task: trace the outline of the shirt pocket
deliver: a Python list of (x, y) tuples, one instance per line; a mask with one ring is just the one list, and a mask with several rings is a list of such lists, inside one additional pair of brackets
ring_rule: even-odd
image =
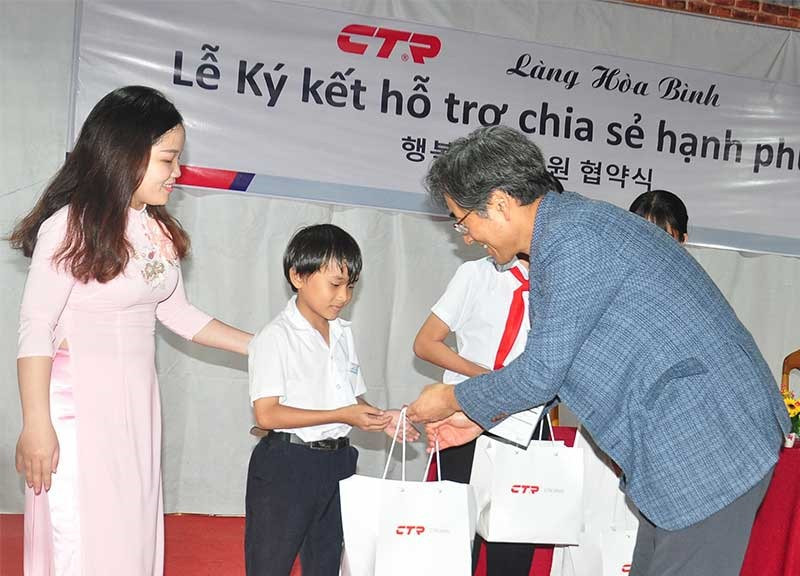
[(361, 368), (359, 364), (354, 362), (349, 362), (348, 364), (349, 368), (346, 376), (350, 387), (350, 389), (354, 396), (356, 396), (358, 391), (360, 378), (361, 378)]

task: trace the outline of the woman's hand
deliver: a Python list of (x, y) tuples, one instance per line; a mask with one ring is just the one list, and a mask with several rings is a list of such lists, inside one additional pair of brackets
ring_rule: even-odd
[(59, 459), (59, 445), (57, 436), (51, 422), (49, 421), (24, 426), (17, 443), (16, 450), (16, 468), (19, 474), (25, 474), (26, 484), (38, 495), (43, 487), (48, 492), (51, 486), (51, 474), (56, 473)]

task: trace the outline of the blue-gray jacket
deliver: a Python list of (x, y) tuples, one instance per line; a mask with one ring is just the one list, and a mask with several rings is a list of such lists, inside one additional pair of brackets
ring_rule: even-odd
[(456, 387), (456, 397), (467, 415), (487, 429), (507, 415), (559, 398), (574, 412), (598, 444), (623, 469), (626, 490), (640, 511), (657, 526), (670, 530), (684, 528), (720, 510), (760, 481), (776, 462), (783, 435), (789, 428), (789, 419), (776, 383), (753, 339), (711, 279), (689, 253), (667, 234), (642, 218), (614, 206), (567, 192), (547, 194), (541, 201), (536, 217), (530, 255), (530, 331), (525, 352), (506, 368), (465, 381)]

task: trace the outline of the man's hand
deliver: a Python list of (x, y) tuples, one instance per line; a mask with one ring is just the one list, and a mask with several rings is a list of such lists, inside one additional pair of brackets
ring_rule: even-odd
[[(400, 424), (399, 420), (400, 410), (392, 409), (394, 410), (386, 410), (384, 413), (391, 416), (391, 421), (384, 430), (384, 431), (388, 436), (393, 438), (399, 424)], [(405, 428), (406, 440), (412, 442), (419, 439), (420, 435), (419, 431), (410, 422), (407, 418), (404, 420)], [(398, 440), (402, 442), (402, 428), (398, 434)]]
[(407, 414), (410, 420), (416, 422), (430, 422), (442, 420), (461, 409), (455, 397), (454, 390), (456, 386), (440, 383), (435, 383), (425, 387), (418, 398), (409, 406)]
[(428, 446), (427, 451), (429, 452), (434, 449), (436, 439), (438, 439), (440, 450), (455, 446), (459, 446), (465, 444), (478, 437), (484, 431), (478, 424), (471, 420), (462, 412), (457, 412), (443, 420), (426, 424), (426, 430)]

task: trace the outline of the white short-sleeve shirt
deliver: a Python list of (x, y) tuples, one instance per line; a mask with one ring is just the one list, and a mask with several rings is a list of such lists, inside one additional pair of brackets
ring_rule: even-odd
[[(478, 260), (466, 262), (459, 267), (439, 300), (432, 308), (432, 312), (445, 323), (456, 336), (459, 355), (479, 365), (492, 369), (508, 316), (514, 292), (521, 284), (510, 270), (499, 271), (489, 257)], [(525, 312), (519, 333), (505, 361), (506, 366), (524, 350), (530, 326), (528, 311), (528, 291), (523, 293)], [(466, 380), (466, 376), (447, 370), (443, 377), (443, 382), (453, 384)], [(518, 261), (514, 266), (520, 269), (524, 278), (528, 278), (528, 270)]]
[[(279, 404), (302, 409), (319, 410), (330, 410), (354, 404), (357, 396), (364, 394), (366, 390), (355, 348), (349, 321), (336, 319), (329, 322), (329, 346), (322, 336), (298, 310), (295, 295), (281, 313), (254, 336), (248, 347), (249, 389), (251, 402), (267, 397), (279, 397)], [(308, 427), (280, 430), (297, 434), (305, 442), (346, 436), (352, 427), (343, 423), (332, 423)]]
[[(513, 296), (520, 283), (510, 270), (498, 270), (493, 261), (489, 257), (479, 260), (467, 262), (459, 267), (443, 295), (433, 307), (432, 312), (443, 321), (456, 335), (459, 355), (489, 369), (493, 369), (495, 359), (506, 324)], [(542, 411), (540, 406), (511, 416), (489, 431), (524, 447), (528, 444)], [(530, 326), (528, 311), (528, 291), (524, 291), (523, 296), (525, 311), (519, 332), (505, 360), (505, 366), (521, 354), (525, 347)], [(443, 383), (456, 384), (468, 378), (463, 375), (449, 370), (444, 372)], [(512, 266), (518, 268), (524, 278), (528, 279), (528, 270), (518, 262)]]

